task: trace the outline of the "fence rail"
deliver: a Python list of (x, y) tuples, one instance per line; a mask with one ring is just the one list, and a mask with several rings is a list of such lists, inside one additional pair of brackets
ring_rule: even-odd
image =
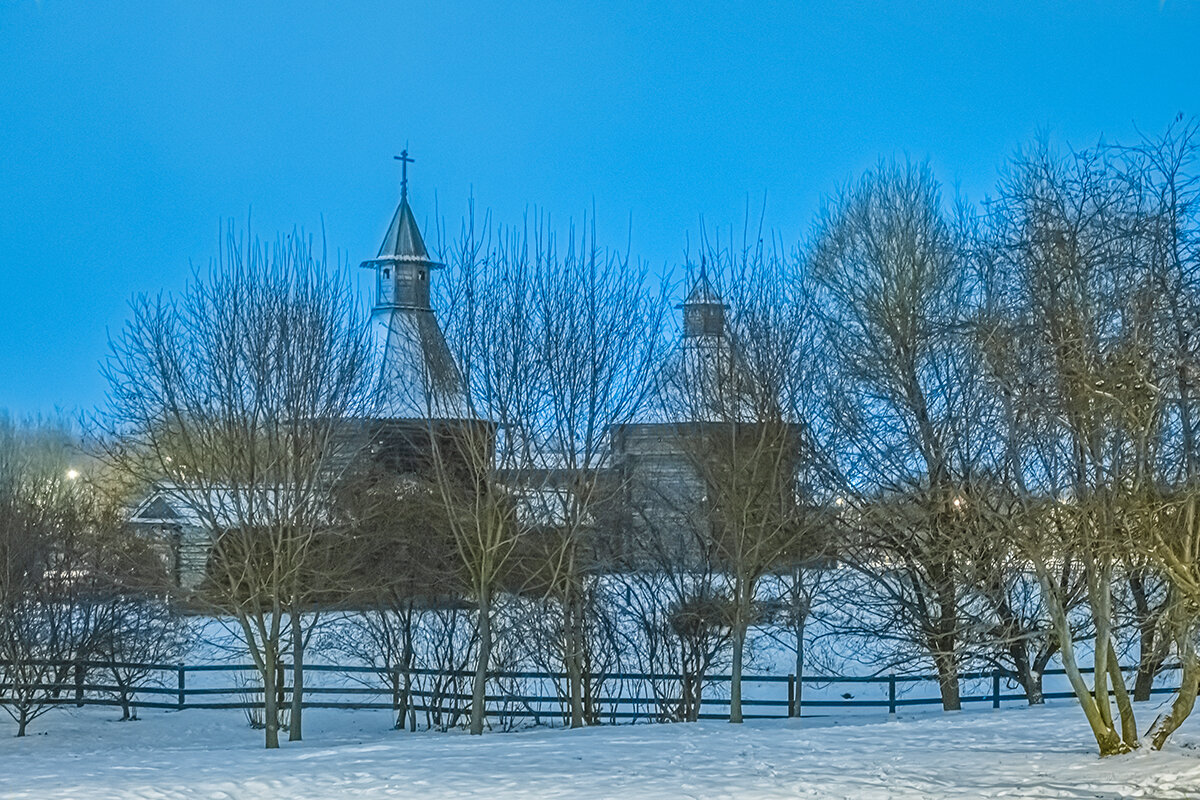
[[(15, 683), (9, 676), (9, 664), (0, 663), (0, 705), (20, 702), (13, 689), (26, 698), (36, 696), (38, 705), (117, 706), (152, 709), (263, 709), (262, 691), (254, 664), (165, 664), (87, 660), (65, 662), (27, 661), (19, 666), (53, 672), (57, 680)], [(468, 692), (439, 684), (437, 690), (411, 685), (413, 679), (430, 678), (451, 682), (474, 677), (471, 671), (383, 668), (350, 665), (306, 664), (303, 708), (372, 709), (466, 714), (472, 697)], [(745, 719), (797, 717), (807, 709), (887, 708), (891, 716), (901, 707), (941, 704), (941, 696), (901, 696), (917, 684), (938, 682), (935, 675), (897, 675), (851, 676), (744, 675), (742, 679)], [(567, 713), (566, 673), (535, 671), (489, 671), (488, 716), (520, 718), (555, 718)], [(682, 686), (686, 677), (678, 674), (617, 672), (583, 676), (594, 687), (623, 686), (629, 692), (606, 690), (588, 699), (600, 718), (612, 720), (662, 719), (661, 707), (680, 699), (664, 692), (662, 684)], [(990, 681), (989, 692), (961, 694), (962, 704), (987, 703), (998, 709), (1003, 702), (1027, 701), (1024, 692), (1003, 691), (1003, 682), (1017, 677), (1012, 671), (997, 670), (960, 673), (960, 683)], [(731, 700), (720, 691), (732, 681), (729, 675), (705, 675), (702, 686), (712, 690), (700, 698), (698, 718), (724, 718)], [(886, 686), (886, 698), (862, 699), (847, 693), (837, 699), (804, 697), (803, 686), (864, 685)], [(188, 675), (209, 676), (221, 673), (239, 673), (244, 682), (234, 685), (189, 685)], [(291, 664), (280, 665), (284, 680), (276, 691), (283, 703), (291, 701)], [(313, 678), (331, 674), (344, 678), (342, 685), (322, 684)], [(112, 678), (120, 670), (136, 674), (136, 681), (120, 683)], [(1044, 691), (1044, 699), (1073, 698), (1071, 691)], [(520, 683), (512, 692), (498, 685), (506, 680)], [(1171, 693), (1178, 689), (1156, 685), (1151, 693)], [(1066, 675), (1062, 668), (1043, 671), (1045, 677)], [(1178, 670), (1177, 665), (1168, 665), (1163, 672)], [(1121, 667), (1123, 672), (1134, 672), (1137, 667)]]

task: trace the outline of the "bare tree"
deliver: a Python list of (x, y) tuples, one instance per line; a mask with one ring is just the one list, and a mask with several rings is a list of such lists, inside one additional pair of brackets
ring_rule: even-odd
[[(976, 493), (977, 502), (971, 507), (980, 534), (973, 586), (981, 601), (977, 621), (985, 633), (984, 659), (1013, 672), (1031, 705), (1043, 703), (1043, 672), (1058, 652), (1059, 642), (1039, 577), (1033, 570), (1022, 542), (1032, 522), (1028, 501), (1035, 476), (1053, 472), (1053, 461), (1042, 457), (1053, 453), (1054, 430), (1045, 415), (1047, 388), (1032, 352), (1028, 335), (1012, 315), (1012, 272), (989, 227), (975, 218), (969, 231), (981, 301), (971, 325), (971, 341), (986, 374), (984, 391), (995, 400), (992, 417), (1002, 454), (986, 476), (986, 491)], [(1076, 612), (1085, 599), (1085, 586), (1079, 566), (1069, 558), (1055, 563), (1052, 573), (1045, 576), (1064, 610), (1073, 641), (1085, 635)]]
[(791, 649), (794, 655), (793, 670), (797, 680), (791, 713), (798, 716), (802, 705), (804, 688), (802, 678), (815, 661), (821, 663), (819, 649), (814, 659), (809, 641), (821, 634), (813, 624), (825, 621), (822, 611), (829, 606), (836, 597), (835, 589), (838, 577), (836, 539), (829, 535), (836, 529), (832, 526), (819, 532), (820, 542), (804, 554), (805, 558), (795, 560), (788, 570), (775, 573), (768, 585), (768, 619), (785, 635), (781, 637), (777, 634), (771, 635), (782, 647)]
[(846, 510), (842, 518), (853, 526), (854, 546), (845, 552), (850, 562), (870, 579), (872, 602), (863, 619), (871, 636), (885, 635), (932, 663), (938, 675), (944, 709), (960, 708), (958, 676), (971, 635), (965, 616), (964, 548), (973, 540), (965, 507), (980, 464), (987, 462), (991, 448), (981, 404), (986, 399), (962, 332), (971, 297), (959, 239), (943, 210), (939, 186), (925, 165), (883, 163), (841, 193), (821, 216), (809, 255), (827, 351), (836, 366), (828, 396), (831, 423), (843, 432), (837, 455)]
[(1200, 359), (1195, 333), (1200, 317), (1200, 178), (1195, 171), (1200, 145), (1200, 126), (1179, 116), (1159, 138), (1146, 137), (1135, 147), (1121, 148), (1118, 168), (1131, 210), (1123, 234), (1133, 242), (1133, 266), (1147, 277), (1142, 301), (1130, 315), (1140, 334), (1122, 350), (1125, 363), (1113, 392), (1123, 401), (1122, 412), (1134, 430), (1133, 458), (1128, 459), (1126, 485), (1141, 491), (1129, 504), (1127, 541), (1132, 567), (1127, 573), (1141, 652), (1134, 697), (1148, 696), (1150, 683), (1172, 647), (1182, 665), (1181, 686), (1169, 712), (1154, 720), (1148, 734), (1152, 746), (1158, 750), (1192, 711), (1200, 682), (1196, 645), (1200, 622), (1197, 587), (1197, 491), (1198, 475), (1196, 374)]
[(636, 555), (636, 567), (613, 575), (613, 597), (621, 619), (623, 659), (649, 678), (647, 686), (655, 701), (657, 721), (694, 722), (699, 718), (705, 691), (713, 671), (727, 662), (730, 632), (727, 601), (714, 562), (702, 554), (705, 542), (696, 535), (697, 527), (683, 532), (676, 528), (664, 530), (647, 524), (634, 527), (631, 549)]
[[(112, 462), (146, 486), (156, 486), (189, 509), (214, 539), (209, 578), (194, 600), (236, 617), (264, 686), (267, 748), (278, 747), (278, 692), (287, 623), (291, 620), (295, 694), (301, 693), (302, 605), (319, 571), (314, 553), (325, 551), (341, 529), (331, 494), (339, 472), (354, 459), (347, 450), (346, 421), (366, 416), (369, 383), (374, 371), (365, 320), (344, 270), (330, 271), (311, 243), (295, 233), (268, 246), (250, 238), (240, 241), (229, 233), (221, 260), (195, 275), (193, 284), (181, 298), (137, 298), (131, 320), (112, 344), (112, 355), (104, 369), (110, 388), (106, 420)], [(298, 736), (300, 719), (290, 720)]]
[(477, 232), (472, 216), (448, 256), (450, 274), (447, 297), (448, 343), (461, 372), (473, 418), (444, 424), (430, 416), (434, 484), (444, 507), (467, 594), (476, 607), (476, 647), (469, 732), (480, 735), (485, 727), (487, 678), (494, 648), (493, 627), (495, 604), (528, 520), (518, 513), (518, 493), (510, 478), (535, 465), (538, 413), (539, 360), (533, 268), (527, 235), (519, 230), (497, 234), (495, 247), (487, 223)]
[(0, 416), (0, 672), (4, 685), (3, 709), (18, 723), (18, 736), (25, 736), (29, 724), (62, 700), (61, 696), (74, 662), (85, 654), (95, 625), (89, 606), (88, 563), (93, 541), (88, 499), (79, 472), (71, 467), (70, 456), (74, 442), (63, 426), (47, 423), (20, 425)]
[[(1125, 532), (1148, 510), (1140, 499), (1155, 481), (1153, 466), (1162, 416), (1149, 354), (1156, 337), (1148, 304), (1152, 295), (1150, 275), (1138, 258), (1136, 238), (1128, 235), (1129, 195), (1104, 150), (1081, 151), (1062, 158), (1042, 144), (1019, 154), (1003, 184), (994, 217), (1012, 283), (1008, 288), (1012, 337), (1024, 366), (1012, 372), (1039, 388), (1019, 393), (1036, 400), (1023, 420), (1024, 436), (1014, 435), (1008, 448), (1015, 495), (1022, 504), (1021, 524), (1015, 528), (1023, 552), (1038, 577), (1066, 672), (1103, 755), (1125, 752), (1139, 745), (1133, 709), (1116, 655), (1114, 583), (1128, 562)], [(1070, 621), (1070, 586), (1059, 577), (1066, 568), (1075, 570), (1091, 618), (1094, 684), (1086, 686)], [(1112, 710), (1110, 689), (1116, 697), (1120, 731)]]
[(186, 625), (177, 612), (162, 597), (110, 586), (98, 600), (96, 633), (90, 638), (87, 655), (89, 659), (102, 660), (113, 687), (112, 692), (122, 708), (122, 720), (138, 719), (135, 701), (138, 689), (154, 678), (157, 672), (151, 665), (177, 662), (186, 651)]
[(543, 524), (540, 550), (547, 591), (561, 605), (562, 662), (568, 677), (571, 728), (585, 724), (584, 689), (590, 620), (586, 619), (599, 575), (613, 566), (616, 505), (623, 496), (622, 475), (611, 467), (611, 430), (632, 420), (647, 401), (662, 353), (661, 333), (663, 298), (648, 289), (646, 268), (631, 265), (627, 255), (602, 252), (596, 244), (594, 226), (577, 240), (570, 230), (566, 251), (560, 254), (553, 236), (540, 225), (536, 231), (535, 260), (538, 266), (534, 287), (541, 359), (542, 420), (537, 450), (542, 469), (530, 476), (527, 500)]
[(723, 315), (725, 304), (731, 308), (726, 331), (714, 331), (712, 342), (701, 342), (685, 351), (681, 368), (666, 373), (668, 404), (676, 406), (672, 416), (684, 423), (676, 437), (705, 488), (703, 533), (708, 547), (727, 580), (731, 600), (728, 611), (732, 652), (729, 720), (737, 724), (743, 720), (741, 684), (748, 630), (763, 619), (759, 591), (762, 579), (772, 572), (784, 571), (820, 556), (817, 542), (831, 531), (831, 518), (820, 511), (810, 485), (801, 485), (801, 473), (814, 474), (819, 459), (810, 429), (813, 338), (815, 327), (798, 264), (784, 258), (777, 247), (767, 249), (760, 237), (752, 244), (748, 236), (739, 251), (711, 246), (704, 259), (727, 286), (724, 302), (715, 297), (699, 304), (697, 293), (711, 292), (706, 266), (685, 307), (685, 326), (697, 324), (687, 315)]

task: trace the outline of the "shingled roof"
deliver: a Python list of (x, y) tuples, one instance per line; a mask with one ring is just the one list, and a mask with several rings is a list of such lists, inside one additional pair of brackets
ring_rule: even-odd
[(388, 228), (378, 254), (375, 260), (414, 261), (424, 261), (436, 266), (430, 259), (420, 231), (407, 198), (403, 196), (399, 204)]

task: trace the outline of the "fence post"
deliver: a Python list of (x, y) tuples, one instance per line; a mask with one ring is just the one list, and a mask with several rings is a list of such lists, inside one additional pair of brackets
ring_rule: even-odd
[(992, 675), (992, 709), (1000, 709), (1000, 679), (1001, 677), (999, 669), (994, 669)]
[(889, 704), (889, 719), (895, 719), (897, 715), (896, 704), (896, 678), (894, 674), (890, 674), (888, 678)]
[(788, 697), (787, 714), (788, 717), (799, 717), (796, 708), (796, 676), (793, 674), (789, 674), (787, 684)]
[(182, 663), (177, 668), (178, 709), (182, 711), (185, 707), (186, 679), (185, 680), (186, 668)]
[(75, 699), (77, 707), (81, 707), (85, 704), (83, 702), (84, 688), (84, 664), (80, 661), (76, 661), (74, 665), (74, 675)]

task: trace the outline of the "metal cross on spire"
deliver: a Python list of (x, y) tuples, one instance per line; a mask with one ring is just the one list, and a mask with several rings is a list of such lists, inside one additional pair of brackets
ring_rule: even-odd
[(407, 165), (416, 161), (408, 156), (407, 144), (405, 148), (400, 155), (394, 156), (395, 160), (401, 161), (402, 167), (401, 195), (402, 199), (406, 199), (407, 193)]

